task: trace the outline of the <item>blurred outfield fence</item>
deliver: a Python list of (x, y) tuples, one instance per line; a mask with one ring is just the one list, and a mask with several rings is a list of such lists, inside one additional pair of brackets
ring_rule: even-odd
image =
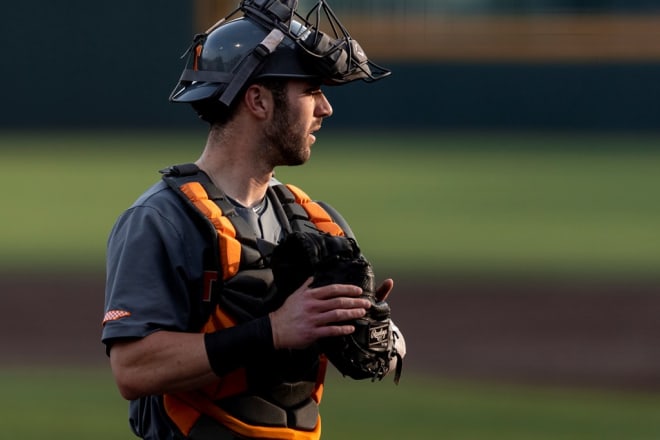
[[(331, 0), (327, 1), (373, 60), (394, 70), (392, 77), (372, 85), (356, 84), (327, 91), (336, 110), (328, 126), (355, 129), (429, 129), (456, 130), (502, 129), (511, 130), (583, 130), (660, 131), (660, 0), (406, 0)], [(118, 0), (110, 3), (70, 0), (64, 3), (34, 0), (27, 2), (12, 1), (0, 18), (0, 51), (10, 55), (1, 60), (0, 79), (11, 86), (4, 89), (0, 129), (51, 127), (68, 129), (122, 127), (135, 128), (200, 128), (197, 118), (187, 106), (168, 104), (167, 99), (185, 64), (180, 58), (195, 35), (239, 5), (237, 0), (200, 0), (176, 2)], [(314, 0), (300, 0), (302, 10), (306, 10)]]
[[(389, 61), (455, 61), (526, 62), (607, 61), (660, 60), (660, 38), (657, 38), (660, 27), (660, 2), (644, 0), (622, 1), (584, 0), (362, 0), (332, 0), (328, 2), (354, 37), (359, 40), (370, 56)], [(198, 0), (195, 4), (196, 29), (204, 30), (238, 3), (233, 0)], [(300, 10), (305, 12), (310, 10), (319, 0), (300, 0)]]

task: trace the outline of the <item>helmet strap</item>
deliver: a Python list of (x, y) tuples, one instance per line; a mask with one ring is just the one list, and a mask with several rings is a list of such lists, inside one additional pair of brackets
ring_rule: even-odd
[(219, 98), (219, 101), (228, 107), (258, 67), (262, 64), (266, 57), (272, 53), (283, 40), (285, 36), (283, 32), (275, 27), (261, 42), (241, 63), (237, 71), (228, 85)]

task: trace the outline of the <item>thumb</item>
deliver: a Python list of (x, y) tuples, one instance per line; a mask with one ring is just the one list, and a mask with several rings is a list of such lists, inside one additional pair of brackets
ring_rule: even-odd
[(394, 283), (392, 279), (388, 279), (384, 280), (380, 287), (376, 290), (375, 295), (377, 301), (385, 301), (388, 296), (392, 290), (394, 285)]

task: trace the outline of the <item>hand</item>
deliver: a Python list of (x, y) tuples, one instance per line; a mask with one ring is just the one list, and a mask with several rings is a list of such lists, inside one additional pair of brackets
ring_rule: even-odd
[(335, 284), (314, 288), (309, 288), (314, 278), (308, 278), (302, 286), (289, 296), (282, 306), (277, 310), (269, 314), (272, 328), (274, 348), (279, 349), (296, 349), (305, 348), (320, 338), (347, 335), (355, 331), (354, 326), (337, 324), (338, 322), (356, 319), (365, 315), (366, 309), (370, 307), (370, 302), (366, 299), (359, 298), (362, 292), (361, 288), (351, 285)]
[(375, 296), (377, 301), (385, 301), (393, 289), (394, 283), (392, 279), (386, 279), (377, 290), (376, 289)]

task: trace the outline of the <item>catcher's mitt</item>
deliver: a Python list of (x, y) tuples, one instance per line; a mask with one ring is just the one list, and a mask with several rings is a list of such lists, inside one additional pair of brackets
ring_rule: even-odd
[(349, 238), (316, 233), (295, 232), (290, 234), (274, 249), (271, 259), (271, 264), (275, 283), (282, 301), (302, 285), (308, 277), (314, 276), (312, 287), (334, 284), (352, 284), (363, 288), (362, 297), (370, 300), (372, 304), (364, 317), (349, 322), (355, 327), (355, 332), (350, 335), (326, 338), (319, 341), (320, 348), (337, 369), (343, 374), (354, 379), (381, 379), (390, 371), (390, 366), (396, 362), (396, 371), (394, 380), (398, 383), (401, 370), (401, 358), (394, 346), (393, 324), (390, 319), (390, 306), (384, 301), (378, 301), (375, 296), (374, 275), (371, 264), (362, 256), (355, 240)]

